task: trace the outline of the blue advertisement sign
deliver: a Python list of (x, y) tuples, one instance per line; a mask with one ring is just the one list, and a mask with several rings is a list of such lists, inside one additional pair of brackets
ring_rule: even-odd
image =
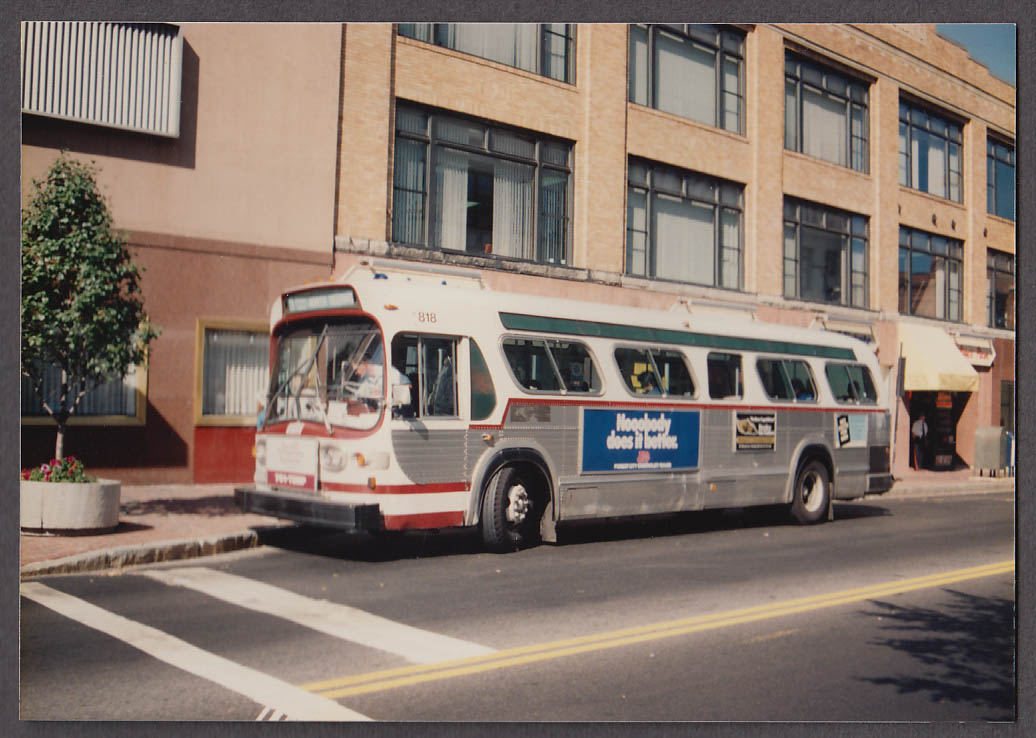
[(699, 462), (700, 411), (655, 411), (639, 410), (583, 409), (582, 468), (583, 472), (616, 471), (675, 470), (698, 468)]

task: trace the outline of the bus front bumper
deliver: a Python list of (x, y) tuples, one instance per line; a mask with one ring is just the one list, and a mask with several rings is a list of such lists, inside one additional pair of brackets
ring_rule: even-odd
[(235, 502), (245, 512), (290, 520), (300, 523), (349, 531), (366, 532), (382, 530), (382, 519), (378, 504), (355, 504), (335, 502), (308, 494), (281, 490), (264, 491), (251, 487), (235, 488)]

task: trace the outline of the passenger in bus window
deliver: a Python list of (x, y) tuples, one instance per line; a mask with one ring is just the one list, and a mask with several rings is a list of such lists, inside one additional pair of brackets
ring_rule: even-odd
[(637, 378), (640, 386), (638, 390), (639, 394), (660, 394), (660, 391), (656, 385), (653, 373), (649, 370), (640, 373)]

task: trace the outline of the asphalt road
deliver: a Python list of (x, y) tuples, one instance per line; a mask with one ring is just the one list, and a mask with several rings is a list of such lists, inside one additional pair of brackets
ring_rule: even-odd
[(21, 584), (21, 715), (22, 719), (498, 721), (997, 721), (1014, 719), (1014, 515), (1013, 494), (839, 503), (835, 521), (812, 527), (792, 526), (773, 510), (690, 515), (641, 523), (583, 526), (562, 531), (561, 543), (505, 555), (484, 554), (472, 536), (449, 534), (374, 540), (298, 530), (256, 551), (106, 575), (43, 578)]

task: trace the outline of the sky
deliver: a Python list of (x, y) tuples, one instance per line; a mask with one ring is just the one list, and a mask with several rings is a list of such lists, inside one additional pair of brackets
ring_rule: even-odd
[(1016, 27), (1012, 24), (936, 24), (938, 32), (962, 45), (968, 50), (971, 57), (987, 65), (993, 75), (1016, 86)]

